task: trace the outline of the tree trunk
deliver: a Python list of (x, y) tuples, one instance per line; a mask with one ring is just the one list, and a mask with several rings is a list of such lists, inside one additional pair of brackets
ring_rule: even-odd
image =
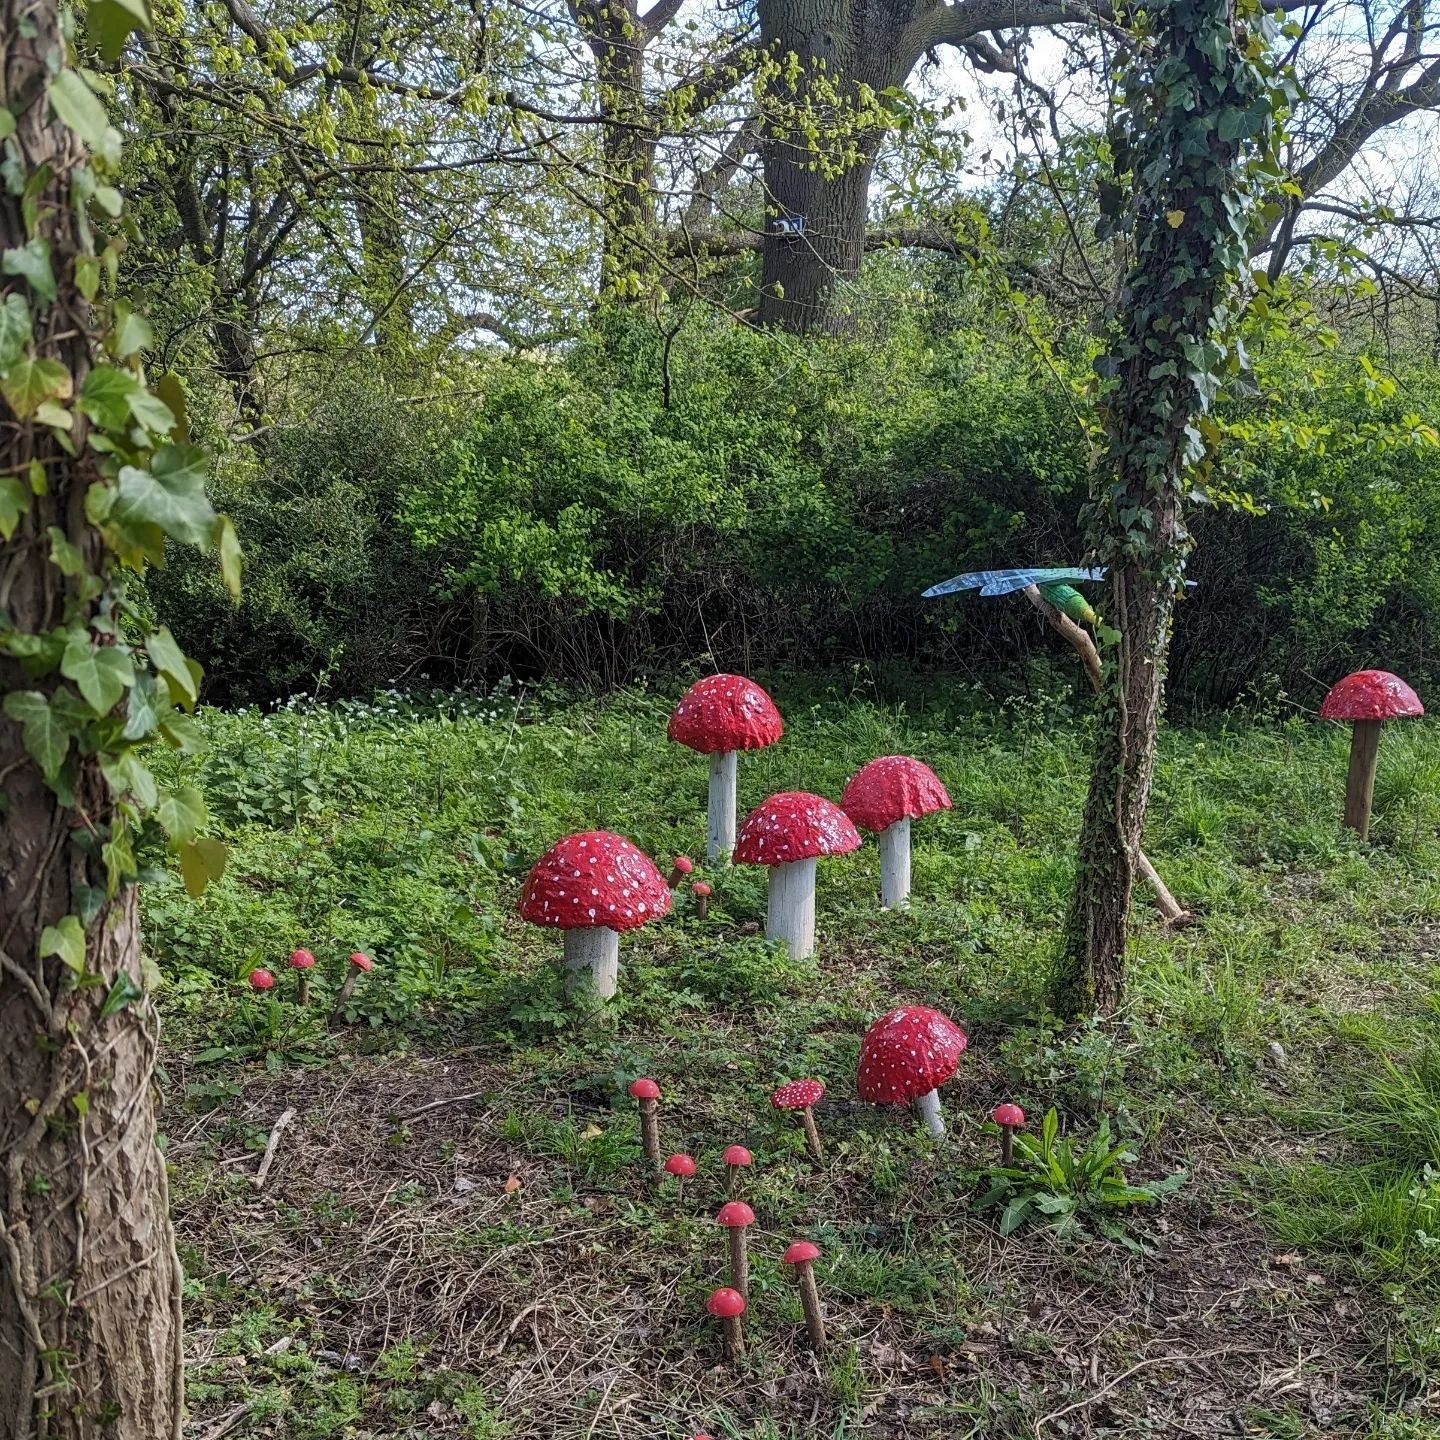
[(1123, 998), (1129, 906), (1152, 777), (1172, 614), (1190, 544), (1184, 513), (1186, 497), (1203, 480), (1217, 429), (1205, 416), (1231, 358), (1228, 296), (1248, 259), (1248, 207), (1254, 196), (1246, 164), (1259, 156), (1269, 165), (1274, 103), (1263, 48), (1235, 17), (1234, 0), (1161, 0), (1147, 17), (1147, 32), (1124, 71), (1125, 93), (1110, 141), (1128, 200), (1120, 207), (1118, 187), (1101, 195), (1110, 229), (1131, 233), (1137, 259), (1112, 313), (1109, 353), (1099, 369), (1110, 387), (1101, 393), (1108, 452), (1094, 479), (1087, 521), (1092, 555), (1111, 570), (1102, 634), (1114, 636), (1104, 671), (1096, 750), (1084, 816), (1065, 960), (1057, 977), (1055, 1003), (1062, 1013), (1113, 1012)]
[[(0, 1166), (0, 1434), (11, 1440), (178, 1440), (182, 1419), (181, 1276), (168, 1214), (165, 1165), (155, 1143), (157, 1019), (143, 992), (134, 888), (105, 904), (105, 874), (90, 841), (110, 820), (113, 802), (93, 758), (78, 763), (68, 804), (49, 789), (23, 744), (19, 725), (0, 718)], [(52, 166), (38, 200), (38, 234), (48, 241), (60, 298), (35, 310), (34, 355), (66, 365), (78, 393), (89, 366), (90, 313), (75, 290), (74, 260), (84, 250), (68, 180), (83, 154), (74, 135), (53, 120), (45, 93), (47, 57), (64, 55), (54, 0), (0, 0), (6, 102), (19, 123), (13, 138), (22, 176)], [(59, 448), (48, 425), (7, 413), (0, 449), (0, 474), (27, 474), (32, 459), (44, 466), (49, 482), (10, 541), (0, 546), (0, 613), (18, 632), (40, 633), (60, 623), (66, 606), (95, 609), (49, 558), (48, 527), (94, 548), (97, 533), (87, 525), (84, 497), (96, 474), (78, 412), (73, 433), (80, 460)], [(42, 933), (68, 915), (84, 917), (86, 985), (57, 955), (41, 959)], [(29, 239), (20, 199), (0, 196), (0, 249), (20, 249)], [(36, 688), (15, 661), (0, 655), (0, 692)], [(13, 279), (6, 292), (27, 293)]]
[[(794, 55), (798, 68), (793, 92), (777, 81), (764, 106), (762, 150), (767, 212), (762, 264), (761, 323), (796, 332), (846, 329), (847, 316), (831, 303), (837, 283), (857, 275), (862, 261), (870, 179), (883, 134), (862, 98), (862, 86), (878, 93), (904, 84), (918, 57), (915, 0), (883, 0), (863, 8), (848, 0), (759, 0), (763, 47), (783, 65)], [(819, 136), (812, 146), (804, 137), (804, 127), (813, 122)], [(799, 222), (800, 233), (776, 233)]]

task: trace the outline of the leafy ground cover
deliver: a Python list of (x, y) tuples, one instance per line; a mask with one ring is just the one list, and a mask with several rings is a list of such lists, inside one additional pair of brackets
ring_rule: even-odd
[[(697, 870), (716, 890), (707, 922), (682, 892), (670, 918), (624, 937), (620, 998), (604, 1024), (579, 1025), (562, 999), (558, 936), (522, 925), (514, 910), (525, 868), (560, 833), (593, 825), (622, 830), (656, 858), (703, 853), (705, 761), (663, 739), (679, 680), (587, 702), (551, 695), (381, 695), (372, 703), (204, 715), (211, 751), (184, 761), (233, 850), (226, 876), (197, 902), (167, 878), (146, 886), (147, 945), (167, 983), (166, 1140), (188, 1278), (189, 1386), (196, 1436), (722, 1437), (1346, 1436), (1409, 1440), (1440, 1434), (1440, 883), (1440, 744), (1427, 721), (1386, 731), (1370, 846), (1339, 831), (1347, 735), (1304, 717), (1273, 715), (1166, 734), (1146, 848), (1198, 922), (1165, 934), (1140, 899), (1131, 1003), (1115, 1023), (1062, 1032), (1045, 1013), (1085, 775), (1084, 709), (1043, 691), (997, 706), (959, 685), (882, 698), (859, 671), (841, 681), (778, 680), (786, 739), (740, 763), (741, 808), (780, 788), (837, 793), (859, 763), (891, 751), (924, 757), (948, 783), (955, 809), (914, 825), (914, 908), (877, 911), (875, 846), (820, 865), (819, 953), (796, 963), (763, 942), (764, 872)], [(966, 1025), (971, 1045), (944, 1099), (951, 1134), (935, 1143), (908, 1114), (860, 1105), (852, 1081), (863, 1026), (892, 1004), (932, 1003)], [(724, 1273), (721, 1149), (738, 1140), (756, 1153), (747, 1195), (757, 1214), (746, 1358), (726, 1366), (703, 1299)], [(1037, 1123), (1052, 1106), (1075, 1190), (993, 1174), (999, 1139), (984, 1118), (1000, 1099), (1018, 1100)], [(641, 1073), (661, 1081), (663, 1141), (700, 1162), (684, 1193), (647, 1182), (627, 1083)], [(800, 1235), (815, 1240), (833, 1342), (823, 1359), (807, 1351), (797, 1291), (777, 1258)], [(825, 1078), (823, 1168), (766, 1099), (776, 1083), (803, 1074)], [(378, 961), (337, 1026), (327, 1006), (356, 947)], [(284, 957), (299, 944), (315, 951), (317, 1004), (299, 1010)], [(252, 1179), (274, 1122), (293, 1107), (262, 1189)], [(1119, 1175), (1160, 1198), (1106, 1207)], [(261, 963), (280, 976), (268, 997), (251, 993), (243, 977)], [(1009, 1202), (1029, 1194), (1022, 1224), (1001, 1235)]]

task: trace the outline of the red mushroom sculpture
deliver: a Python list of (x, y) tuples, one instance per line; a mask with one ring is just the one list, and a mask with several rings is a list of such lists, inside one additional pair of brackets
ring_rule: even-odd
[(1349, 675), (1331, 689), (1320, 706), (1320, 718), (1354, 722), (1345, 800), (1344, 824), (1364, 840), (1368, 833), (1381, 727), (1386, 719), (1423, 717), (1424, 708), (1416, 692), (1395, 674), (1378, 670), (1363, 670)]
[(309, 972), (316, 964), (314, 954), (307, 949), (299, 948), (292, 952), (289, 958), (289, 966), (297, 972), (296, 1003), (302, 1006), (308, 1005), (309, 995)]
[(344, 1009), (352, 997), (358, 985), (361, 975), (371, 973), (374, 967), (372, 959), (364, 952), (356, 951), (350, 954), (348, 961), (350, 968), (336, 998), (336, 1013)]
[(730, 1287), (721, 1287), (712, 1292), (707, 1300), (707, 1309), (711, 1315), (722, 1321), (727, 1357), (732, 1360), (740, 1358), (743, 1353), (743, 1335), (740, 1317), (745, 1313), (747, 1299), (737, 1290)]
[(529, 923), (563, 928), (567, 989), (572, 994), (587, 986), (598, 1001), (610, 1000), (618, 988), (619, 936), (669, 912), (672, 893), (655, 865), (630, 840), (607, 831), (588, 831), (564, 837), (542, 855), (528, 875), (521, 898), (520, 915)]
[(746, 817), (732, 855), (736, 863), (770, 866), (766, 938), (784, 941), (794, 959), (808, 956), (815, 949), (815, 864), (817, 856), (849, 853), (860, 846), (860, 837), (849, 817), (832, 802), (816, 794), (800, 791), (772, 795)]
[(821, 1250), (810, 1241), (801, 1240), (791, 1243), (782, 1256), (782, 1264), (793, 1266), (800, 1291), (809, 1339), (815, 1352), (822, 1353), (826, 1347), (824, 1316), (813, 1271), (813, 1262), (821, 1257)]
[(736, 797), (737, 751), (769, 747), (783, 736), (783, 721), (770, 696), (759, 685), (745, 677), (731, 674), (715, 674), (700, 680), (685, 693), (668, 720), (668, 739), (710, 756), (707, 844), (707, 858), (713, 863), (734, 850), (736, 842)]
[(862, 1100), (884, 1104), (916, 1104), (931, 1137), (940, 1138), (946, 1134), (937, 1089), (953, 1076), (967, 1043), (966, 1035), (945, 1015), (928, 1007), (911, 1006), (892, 1010), (873, 1023), (862, 1040), (855, 1087)]
[(795, 1112), (800, 1119), (810, 1154), (819, 1163), (824, 1163), (824, 1153), (812, 1109), (823, 1098), (826, 1088), (823, 1082), (812, 1078), (803, 1078), (784, 1083), (771, 1096), (772, 1107), (778, 1110)]
[(1011, 1102), (1006, 1102), (996, 1106), (992, 1112), (991, 1119), (1000, 1128), (1002, 1139), (1001, 1164), (1008, 1167), (1013, 1163), (1013, 1138), (1016, 1131), (1024, 1128), (1026, 1124), (1026, 1117), (1022, 1107)]
[(928, 766), (907, 756), (886, 756), (870, 761), (851, 778), (842, 795), (841, 807), (858, 827), (878, 834), (881, 900), (883, 909), (905, 905), (910, 892), (910, 820), (941, 810), (949, 810), (952, 802), (944, 785)]
[(734, 1198), (740, 1186), (740, 1172), (753, 1164), (753, 1156), (747, 1148), (738, 1144), (732, 1144), (726, 1148), (721, 1157), (726, 1170), (726, 1194), (728, 1198)]

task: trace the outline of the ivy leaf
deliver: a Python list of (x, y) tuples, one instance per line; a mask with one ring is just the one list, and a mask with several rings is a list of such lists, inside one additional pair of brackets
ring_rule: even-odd
[(170, 711), (169, 693), (162, 692), (152, 675), (142, 672), (136, 675), (136, 682), (130, 693), (127, 704), (127, 719), (123, 732), (125, 739), (139, 740), (151, 735)]
[(172, 711), (163, 717), (160, 727), (161, 733), (170, 746), (185, 754), (202, 754), (206, 748), (206, 741), (198, 726), (192, 719), (181, 712)]
[(163, 626), (146, 640), (146, 650), (156, 669), (172, 683), (172, 693), (175, 688), (193, 705), (198, 697), (197, 683), (188, 666), (185, 656), (168, 628)]
[(99, 716), (107, 714), (135, 681), (135, 672), (130, 656), (114, 646), (92, 644), (88, 631), (78, 630), (72, 633), (61, 663), (61, 673), (75, 682), (83, 698)]
[(78, 403), (81, 410), (102, 430), (121, 431), (128, 422), (131, 411), (132, 397), (142, 388), (139, 381), (131, 372), (111, 366), (101, 365), (91, 370), (84, 381)]
[(19, 419), (28, 419), (48, 400), (68, 398), (72, 393), (73, 381), (67, 368), (57, 360), (42, 360), (26, 357), (14, 362), (0, 377), (0, 391)]
[(130, 409), (137, 423), (162, 436), (167, 436), (174, 430), (176, 422), (174, 414), (165, 402), (142, 385), (138, 385), (130, 397)]
[(144, 810), (152, 810), (158, 802), (158, 789), (154, 776), (133, 750), (126, 750), (113, 756), (103, 754), (99, 757), (102, 773), (113, 791), (118, 794), (130, 793)]
[(238, 601), (241, 596), (243, 556), (235, 530), (228, 516), (220, 515), (215, 528), (215, 543), (218, 551), (222, 578), (232, 597)]
[(131, 310), (126, 302), (116, 302), (116, 322), (112, 341), (115, 354), (124, 359), (154, 344), (154, 332), (146, 317)]
[(51, 265), (49, 241), (43, 237), (36, 237), (27, 242), (26, 246), (6, 250), (0, 260), (0, 272), (25, 279), (37, 295), (48, 304), (56, 300), (57, 289)]
[(1185, 219), (1186, 215), (1186, 211), (1182, 209), (1173, 209), (1166, 212), (1166, 219), (1167, 223), (1171, 229), (1178, 229)]
[(130, 32), (149, 28), (150, 18), (143, 0), (91, 0), (86, 13), (86, 30), (106, 61), (113, 61), (119, 56)]
[(32, 326), (28, 302), (21, 293), (11, 290), (0, 304), (0, 369), (7, 369), (20, 357), (32, 336)]
[(31, 498), (26, 487), (13, 477), (0, 477), (0, 537), (8, 541), (13, 536), (22, 516), (28, 513), (31, 507)]
[(22, 738), (26, 750), (40, 767), (46, 783), (52, 783), (58, 775), (64, 762), (70, 742), (70, 729), (42, 693), (32, 691), (16, 691), (6, 695), (3, 704), (4, 712), (22, 725)]
[(127, 972), (122, 970), (117, 975), (101, 1007), (100, 1015), (102, 1019), (114, 1016), (136, 1000), (142, 998), (144, 993)]
[(111, 514), (123, 523), (156, 526), (172, 538), (183, 543), (199, 546), (207, 541), (217, 516), (204, 493), (205, 455), (197, 446), (170, 444), (155, 453), (149, 472), (129, 465), (120, 470), (118, 494)]
[(152, 385), (152, 391), (166, 406), (173, 416), (173, 432), (176, 439), (183, 442), (189, 440), (188, 415), (183, 386), (178, 376), (172, 372), (168, 372)]
[(64, 964), (77, 974), (83, 974), (85, 968), (86, 950), (85, 932), (78, 917), (66, 914), (53, 926), (47, 926), (42, 932), (39, 944), (39, 955), (41, 959), (57, 955)]
[(193, 840), (198, 829), (204, 825), (208, 817), (203, 795), (193, 787), (183, 787), (178, 790), (165, 792), (155, 809), (156, 818), (172, 840), (183, 843)]
[(228, 847), (221, 841), (211, 838), (202, 838), (185, 843), (180, 850), (180, 867), (186, 890), (193, 898), (199, 898), (211, 881), (217, 880), (223, 875), (228, 858)]
[(75, 577), (87, 573), (83, 553), (71, 542), (60, 527), (51, 525), (46, 531), (51, 543), (50, 560), (68, 577)]
[(109, 121), (104, 107), (77, 71), (65, 68), (51, 78), (49, 94), (51, 107), (58, 119), (78, 135), (89, 150), (104, 149)]

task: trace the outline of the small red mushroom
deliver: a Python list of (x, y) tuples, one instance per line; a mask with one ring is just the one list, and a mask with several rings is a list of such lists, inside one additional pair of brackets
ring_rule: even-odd
[(695, 683), (679, 701), (667, 724), (667, 738), (710, 757), (707, 857), (713, 864), (735, 848), (736, 751), (769, 747), (781, 738), (785, 726), (771, 698), (760, 686), (745, 677), (731, 674), (713, 674)]
[(677, 855), (672, 862), (672, 867), (667, 880), (669, 887), (673, 890), (683, 882), (684, 878), (692, 873), (694, 868), (693, 862), (685, 855)]
[(692, 885), (692, 893), (695, 898), (696, 908), (695, 912), (698, 919), (703, 920), (708, 917), (709, 901), (712, 894), (711, 886), (707, 882), (699, 881)]
[(1013, 1136), (1015, 1131), (1025, 1127), (1026, 1117), (1022, 1108), (1014, 1103), (1007, 1102), (996, 1106), (990, 1118), (1001, 1129), (1002, 1165), (1009, 1166), (1013, 1160)]
[(738, 1144), (732, 1144), (726, 1148), (722, 1155), (722, 1160), (727, 1172), (726, 1189), (727, 1197), (733, 1197), (739, 1187), (740, 1171), (752, 1165), (754, 1157), (747, 1148)]
[(353, 995), (361, 975), (373, 971), (373, 962), (365, 953), (356, 951), (349, 956), (350, 970), (337, 996), (336, 1003), (337, 1013), (343, 1009)]
[(942, 782), (928, 766), (907, 756), (884, 756), (868, 762), (847, 782), (840, 805), (856, 826), (878, 834), (881, 900), (882, 908), (895, 908), (907, 903), (910, 890), (910, 820), (951, 808), (951, 799)]
[(746, 1298), (734, 1288), (722, 1287), (712, 1292), (706, 1301), (709, 1313), (722, 1321), (727, 1357), (732, 1360), (738, 1359), (743, 1353), (743, 1337), (740, 1317), (744, 1314), (746, 1307)]
[(266, 968), (255, 968), (249, 973), (248, 980), (252, 988), (258, 991), (270, 990), (275, 985), (275, 976)]
[(604, 830), (572, 834), (557, 842), (538, 859), (527, 876), (520, 903), (520, 916), (529, 923), (559, 928), (565, 931), (564, 951), (568, 990), (572, 995), (587, 987), (596, 1001), (612, 999), (618, 986), (619, 935), (669, 913), (671, 892), (654, 863), (626, 838)]
[(658, 1170), (661, 1166), (658, 1104), (661, 1092), (657, 1082), (647, 1077), (640, 1077), (633, 1081), (628, 1088), (629, 1094), (637, 1101), (644, 1152), (651, 1164)]
[(683, 1197), (685, 1180), (693, 1176), (697, 1168), (695, 1160), (687, 1154), (677, 1153), (669, 1156), (664, 1163), (664, 1171), (678, 1179), (677, 1199)]
[(806, 791), (773, 794), (747, 816), (734, 848), (735, 863), (763, 865), (770, 869), (766, 937), (784, 942), (793, 958), (805, 958), (815, 948), (815, 858), (847, 853), (858, 848), (861, 842), (854, 825), (841, 809), (823, 797)]
[(743, 1201), (731, 1200), (722, 1206), (716, 1216), (717, 1223), (729, 1231), (730, 1278), (733, 1288), (748, 1299), (748, 1272), (747, 1227), (755, 1223), (755, 1214), (751, 1207)]
[(1365, 670), (1353, 673), (1336, 684), (1325, 697), (1319, 712), (1322, 719), (1351, 720), (1353, 725), (1343, 822), (1363, 840), (1367, 839), (1381, 730), (1385, 719), (1423, 717), (1424, 707), (1414, 690), (1399, 677), (1385, 671)]
[(297, 987), (296, 998), (297, 1004), (304, 1006), (308, 1004), (309, 996), (309, 972), (316, 964), (314, 955), (306, 949), (300, 947), (292, 952), (289, 958), (289, 967), (297, 972)]
[(932, 1138), (944, 1137), (945, 1131), (937, 1089), (954, 1074), (967, 1043), (965, 1033), (939, 1011), (919, 1006), (898, 1008), (881, 1017), (869, 1028), (862, 1042), (855, 1086), (861, 1098), (874, 1103), (898, 1104), (915, 1103)]
[(812, 1109), (825, 1095), (825, 1084), (813, 1077), (786, 1082), (771, 1095), (771, 1104), (774, 1109), (797, 1112), (806, 1137), (808, 1149), (817, 1163), (824, 1163), (824, 1153)]
[(826, 1345), (823, 1310), (821, 1306), (812, 1266), (814, 1261), (820, 1258), (821, 1250), (811, 1242), (802, 1240), (792, 1243), (783, 1254), (781, 1263), (794, 1266), (805, 1315), (807, 1331), (813, 1350), (822, 1354)]

